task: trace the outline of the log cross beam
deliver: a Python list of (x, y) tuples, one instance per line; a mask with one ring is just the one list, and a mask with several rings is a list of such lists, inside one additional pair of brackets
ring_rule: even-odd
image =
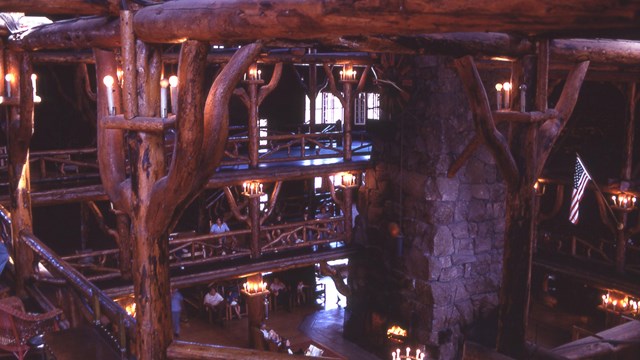
[(281, 181), (277, 181), (272, 191), (268, 205), (264, 212), (261, 212), (259, 207), (260, 199), (257, 195), (252, 195), (248, 200), (249, 210), (248, 214), (244, 215), (240, 213), (240, 210), (231, 191), (229, 186), (225, 186), (223, 190), (228, 201), (233, 214), (237, 219), (246, 223), (251, 228), (251, 234), (250, 245), (252, 258), (257, 258), (261, 255), (260, 250), (260, 227), (263, 223), (270, 215), (275, 207), (276, 202), (282, 183)]
[(469, 100), (477, 136), (487, 145), (504, 177), (507, 187), (506, 199), (505, 234), (502, 282), (500, 292), (500, 302), (497, 347), (499, 351), (515, 358), (523, 358), (525, 351), (525, 332), (527, 324), (531, 277), (532, 248), (535, 224), (534, 208), (535, 204), (533, 185), (540, 175), (552, 148), (574, 109), (578, 95), (589, 65), (588, 61), (578, 63), (570, 72), (558, 102), (555, 108), (557, 115), (546, 119), (540, 125), (535, 121), (518, 128), (518, 136), (514, 136), (515, 141), (510, 145), (496, 127), (485, 90), (472, 57), (466, 56), (455, 61), (455, 66)]
[[(233, 214), (236, 219), (245, 223), (250, 226), (252, 225), (252, 221), (250, 216), (240, 212), (240, 208), (246, 207), (238, 205), (229, 186), (225, 186), (223, 189), (228, 202), (229, 202), (231, 210)], [(266, 209), (262, 213), (259, 218), (259, 223), (261, 226), (271, 214), (273, 211), (282, 185), (282, 181), (276, 181), (275, 185), (269, 198), (269, 202)]]
[(258, 127), (259, 115), (259, 107), (267, 96), (275, 89), (281, 77), (283, 64), (280, 62), (275, 65), (275, 68), (269, 83), (259, 88), (257, 87), (264, 82), (256, 79), (244, 81), (248, 84), (249, 94), (243, 87), (239, 87), (234, 90), (234, 95), (238, 96), (247, 108), (249, 114), (248, 119), (249, 162), (250, 168), (257, 168), (259, 155), (259, 131)]
[[(496, 148), (501, 155), (496, 160), (501, 159), (499, 163), (505, 174), (517, 174), (513, 158), (508, 155), (508, 144), (494, 124), (506, 121), (511, 121), (523, 123), (541, 123), (540, 129), (550, 133), (539, 137), (540, 150), (538, 155), (547, 158), (555, 139), (566, 123), (575, 105), (581, 84), (584, 79), (589, 62), (581, 62), (569, 75), (561, 96), (564, 101), (559, 101), (555, 109), (548, 109), (544, 111), (518, 112), (511, 111), (507, 112), (490, 111), (488, 99), (481, 81), (474, 64), (474, 73), (465, 74), (469, 79), (464, 79), (459, 67), (472, 65), (462, 65), (468, 58), (473, 63), (472, 57), (468, 56), (461, 59), (456, 60), (456, 67), (461, 78), (465, 84), (465, 89), (470, 100), (477, 133), (473, 137), (461, 155), (449, 168), (448, 177), (454, 177), (457, 172), (479, 146), (485, 143), (491, 148)], [(579, 84), (570, 85), (569, 80), (573, 82), (579, 82)], [(541, 165), (536, 173), (541, 174), (542, 167)], [(468, 83), (472, 78), (476, 85)], [(559, 122), (560, 118), (565, 119)], [(558, 125), (563, 127), (558, 129)]]
[(344, 110), (343, 137), (343, 143), (344, 161), (351, 161), (352, 155), (351, 148), (352, 140), (351, 129), (353, 121), (354, 104), (357, 94), (363, 90), (366, 83), (367, 76), (370, 69), (370, 65), (367, 65), (365, 70), (362, 75), (355, 90), (352, 90), (352, 81), (343, 81), (343, 91), (338, 91), (332, 71), (327, 62), (323, 63), (323, 65), (328, 80), (331, 93), (340, 100)]

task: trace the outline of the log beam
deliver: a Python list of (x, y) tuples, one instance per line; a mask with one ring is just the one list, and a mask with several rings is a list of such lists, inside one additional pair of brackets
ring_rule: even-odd
[(115, 116), (108, 116), (103, 119), (103, 125), (105, 129), (115, 129), (133, 131), (151, 132), (160, 133), (164, 130), (175, 126), (176, 117), (173, 115), (166, 118), (136, 116), (129, 120), (125, 119), (124, 115), (119, 115)]
[(14, 12), (25, 13), (29, 15), (74, 15), (78, 16), (87, 15), (97, 15), (116, 14), (120, 8), (120, 0), (24, 0), (19, 1), (11, 0), (0, 0), (0, 8), (4, 12)]
[[(309, 1), (293, 0), (265, 3), (257, 3), (249, 0), (237, 1), (195, 0), (187, 3), (171, 1), (139, 10), (134, 19), (135, 32), (142, 40), (150, 42), (178, 42), (186, 38), (210, 41), (249, 41), (259, 38), (279, 38), (307, 40), (325, 36), (407, 35), (426, 33), (466, 31), (485, 32), (490, 28), (498, 32), (512, 31), (534, 33), (553, 31), (632, 28), (636, 28), (638, 4), (630, 3), (612, 3), (608, 1), (596, 1), (586, 4), (578, 0), (566, 1), (561, 8), (551, 0), (538, 1), (527, 4), (521, 3), (516, 7), (509, 3), (483, 0), (470, 3), (457, 1), (436, 4), (426, 0), (406, 0), (400, 6), (392, 2), (383, 3), (377, 2)], [(496, 17), (510, 14), (511, 21), (496, 21)], [(205, 21), (194, 21), (194, 19), (208, 19)]]
[(35, 28), (27, 34), (23, 35), (8, 43), (9, 47), (28, 51), (32, 51), (44, 49), (75, 49), (90, 48), (94, 47), (99, 48), (115, 48), (120, 46), (120, 22), (118, 18), (104, 17), (93, 17), (89, 18), (84, 18), (60, 21), (56, 22), (52, 24)]

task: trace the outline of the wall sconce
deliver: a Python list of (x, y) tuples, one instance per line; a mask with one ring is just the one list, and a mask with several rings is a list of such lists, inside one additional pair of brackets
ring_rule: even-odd
[(536, 196), (540, 196), (544, 195), (545, 191), (546, 191), (546, 187), (544, 183), (541, 183), (539, 180), (534, 183), (533, 188)]
[(358, 186), (357, 182), (357, 178), (356, 175), (349, 173), (339, 173), (334, 176), (334, 183), (336, 186), (344, 188), (349, 187), (356, 187)]
[(5, 76), (5, 89), (6, 95), (7, 97), (11, 97), (11, 85), (15, 78), (13, 74), (11, 73), (7, 73)]
[(103, 78), (103, 82), (106, 87), (107, 96), (108, 114), (111, 115), (115, 115), (115, 110), (113, 94), (113, 88), (114, 80), (112, 76), (108, 75)]
[(267, 284), (262, 281), (262, 275), (258, 274), (247, 278), (247, 282), (243, 284), (242, 292), (246, 295), (253, 296), (257, 295), (261, 295), (269, 292), (267, 288)]
[(263, 293), (267, 290), (267, 286), (265, 282), (260, 282), (256, 283), (256, 282), (247, 281), (247, 282), (243, 284), (243, 291), (251, 295)]
[(170, 92), (171, 100), (171, 111), (173, 114), (177, 114), (177, 106), (178, 96), (177, 92), (178, 88), (177, 89), (178, 83), (178, 77), (174, 75), (173, 75), (169, 77)]
[(503, 82), (504, 98), (504, 108), (508, 110), (510, 109), (510, 100), (511, 90), (512, 86), (510, 82), (505, 82), (504, 84)]
[(261, 77), (261, 70), (258, 69), (257, 63), (254, 63), (249, 67), (248, 72), (248, 80), (246, 72), (245, 75), (244, 80), (253, 81), (258, 81), (262, 80)]
[(166, 118), (168, 114), (168, 93), (169, 81), (166, 79), (161, 79), (160, 82), (161, 89), (160, 104), (160, 113), (162, 118)]
[(502, 94), (503, 86), (501, 83), (497, 83), (495, 86), (496, 92), (496, 103), (497, 109), (499, 112), (502, 108)]
[(625, 212), (629, 212), (635, 209), (637, 199), (633, 195), (621, 192), (616, 196), (615, 194), (611, 197), (613, 204), (613, 209), (620, 210)]
[(244, 195), (250, 197), (259, 197), (263, 195), (264, 195), (263, 190), (263, 183), (262, 185), (259, 181), (253, 180), (255, 181), (250, 181), (243, 183), (243, 190), (242, 195)]
[(606, 311), (612, 310), (614, 312), (619, 312), (626, 315), (637, 317), (640, 315), (639, 307), (640, 305), (640, 300), (632, 298), (626, 294), (615, 292), (613, 293), (607, 292), (607, 294), (602, 296), (602, 308)]
[(36, 75), (35, 73), (31, 75), (32, 86), (33, 90), (33, 98), (35, 103), (39, 103), (41, 102), (41, 98), (37, 95), (37, 73)]
[(421, 352), (420, 349), (416, 349), (414, 355), (411, 355), (411, 349), (410, 347), (406, 347), (405, 352), (405, 354), (401, 354), (401, 350), (399, 349), (398, 349), (394, 352), (392, 352), (392, 360), (399, 360), (403, 359), (414, 360), (423, 360), (425, 357), (425, 353)]
[(351, 64), (345, 64), (342, 71), (340, 71), (340, 80), (343, 81), (355, 81), (357, 76), (357, 72), (353, 69), (353, 65)]

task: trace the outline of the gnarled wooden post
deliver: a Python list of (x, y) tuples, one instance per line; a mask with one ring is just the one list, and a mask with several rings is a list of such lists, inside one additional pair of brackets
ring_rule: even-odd
[[(581, 62), (571, 71), (555, 109), (544, 111), (545, 116), (538, 117), (538, 121), (532, 121), (518, 125), (511, 147), (502, 134), (497, 130), (486, 93), (472, 57), (467, 56), (456, 61), (456, 67), (470, 102), (472, 113), (477, 134), (492, 153), (507, 185), (505, 232), (505, 246), (503, 260), (503, 274), (501, 287), (497, 347), (498, 351), (516, 358), (524, 358), (525, 332), (527, 323), (530, 287), (532, 243), (534, 220), (533, 214), (534, 196), (533, 185), (541, 173), (552, 147), (569, 118), (576, 103), (579, 91), (587, 71), (589, 62)], [(538, 104), (538, 108), (542, 110), (546, 105)]]
[[(176, 140), (171, 165), (166, 166), (161, 134), (153, 131), (140, 131), (129, 136), (132, 173), (131, 178), (125, 177), (123, 130), (104, 127), (107, 120), (105, 86), (98, 86), (99, 139), (98, 154), (103, 184), (115, 207), (129, 214), (131, 219), (131, 235), (134, 246), (134, 287), (137, 309), (137, 338), (136, 351), (138, 359), (164, 359), (166, 349), (171, 341), (169, 291), (168, 240), (166, 235), (173, 227), (186, 207), (202, 189), (220, 162), (226, 141), (228, 124), (228, 103), (237, 82), (261, 49), (258, 43), (242, 47), (231, 59), (214, 82), (206, 101), (204, 95), (204, 75), (208, 46), (206, 42), (186, 41), (181, 49), (178, 75), (180, 79), (179, 104), (176, 123)], [(135, 123), (136, 116), (155, 117), (159, 109), (160, 53), (154, 48), (140, 42), (132, 49), (132, 37), (125, 39), (131, 31), (123, 31), (123, 55), (126, 61), (124, 117)], [(98, 80), (107, 74), (115, 74), (115, 55), (111, 51), (94, 50)], [(121, 20), (124, 24), (129, 20), (125, 13)], [(138, 66), (131, 66), (134, 55)], [(137, 92), (132, 83), (137, 85)]]
[(33, 131), (33, 116), (34, 106), (33, 91), (31, 79), (32, 69), (29, 55), (25, 53), (19, 53), (8, 52), (6, 56), (6, 73), (13, 76), (13, 81), (7, 81), (9, 88), (5, 89), (5, 94), (10, 98), (19, 99), (19, 106), (10, 106), (8, 113), (7, 125), (8, 163), (13, 234), (13, 256), (15, 261), (16, 279), (16, 291), (21, 296), (26, 296), (25, 289), (25, 282), (33, 273), (34, 254), (27, 246), (19, 241), (19, 233), (24, 230), (32, 232), (32, 221), (30, 187), (29, 152), (30, 141)]

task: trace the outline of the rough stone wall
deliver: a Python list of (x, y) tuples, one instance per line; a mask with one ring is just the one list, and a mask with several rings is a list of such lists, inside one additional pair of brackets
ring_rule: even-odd
[[(397, 117), (379, 132), (374, 145), (376, 168), (366, 173), (366, 184), (360, 191), (360, 205), (364, 206), (369, 232), (369, 247), (382, 250), (375, 256), (369, 256), (370, 281), (381, 286), (370, 286), (367, 295), (374, 319), (380, 311), (387, 320), (384, 326), (395, 321), (409, 327), (412, 342), (425, 345), (430, 359), (455, 359), (460, 357), (462, 340), (469, 325), (497, 306), (501, 271), (504, 230), (504, 186), (493, 159), (486, 149), (479, 149), (452, 179), (447, 177), (448, 168), (459, 155), (474, 134), (468, 102), (449, 58), (423, 56), (415, 59), (416, 74), (412, 99), (405, 112)], [(398, 222), (404, 235), (403, 256), (398, 256), (387, 228), (390, 222)], [(377, 332), (375, 318), (367, 331)]]

